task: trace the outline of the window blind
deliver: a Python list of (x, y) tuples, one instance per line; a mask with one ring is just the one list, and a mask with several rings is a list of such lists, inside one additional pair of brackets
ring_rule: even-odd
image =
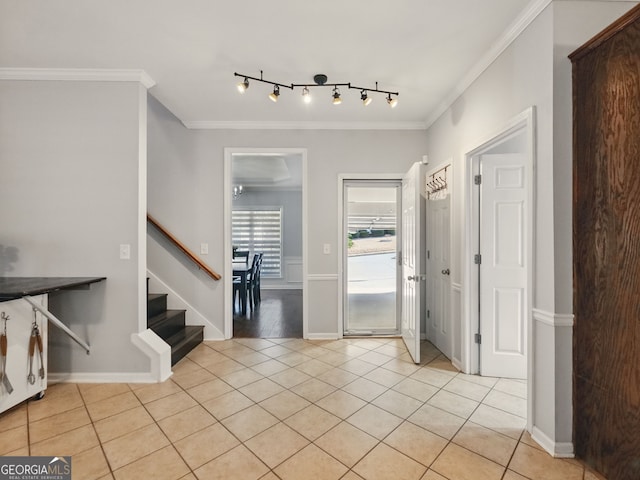
[(261, 276), (268, 278), (282, 278), (282, 207), (271, 207), (261, 208), (253, 207), (245, 209), (233, 209), (232, 214), (232, 245), (239, 250), (249, 250), (252, 254), (263, 252), (263, 259)]

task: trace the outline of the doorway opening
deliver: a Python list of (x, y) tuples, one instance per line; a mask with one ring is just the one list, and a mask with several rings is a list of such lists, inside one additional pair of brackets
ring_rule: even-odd
[[(534, 247), (534, 202), (533, 196), (534, 174), (534, 108), (531, 107), (516, 117), (501, 131), (465, 155), (466, 169), (465, 187), (467, 192), (465, 254), (465, 320), (463, 326), (463, 362), (466, 372), (487, 376), (526, 379), (528, 391), (532, 392), (532, 319)], [(532, 407), (531, 395), (528, 395), (527, 415), (530, 423)]]
[(225, 285), (225, 338), (236, 336), (262, 338), (306, 337), (306, 299), (304, 293), (306, 282), (306, 149), (236, 149), (226, 148), (225, 153)]
[(343, 302), (343, 335), (395, 335), (399, 334), (400, 306), (397, 295), (400, 290), (399, 247), (399, 223), (398, 208), (400, 204), (401, 180), (344, 180), (343, 185)]

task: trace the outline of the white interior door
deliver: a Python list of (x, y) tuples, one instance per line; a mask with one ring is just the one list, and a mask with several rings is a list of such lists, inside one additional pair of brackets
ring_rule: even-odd
[(422, 316), (422, 284), (423, 272), (422, 255), (423, 241), (422, 206), (424, 193), (422, 164), (416, 163), (404, 176), (402, 186), (402, 308), (401, 321), (402, 336), (409, 352), (415, 363), (420, 363), (420, 325)]
[(427, 200), (426, 216), (427, 250), (426, 268), (427, 280), (426, 292), (427, 298), (427, 339), (433, 343), (446, 357), (451, 358), (452, 352), (452, 334), (450, 312), (450, 294), (451, 290), (450, 277), (450, 195), (445, 192), (439, 198)]
[(526, 214), (528, 210), (525, 156), (520, 154), (482, 155), (480, 162), (481, 183), (480, 190), (480, 334), (480, 371), (482, 375), (526, 379), (527, 363), (526, 359), (527, 333), (526, 313), (528, 309), (527, 286), (527, 227)]

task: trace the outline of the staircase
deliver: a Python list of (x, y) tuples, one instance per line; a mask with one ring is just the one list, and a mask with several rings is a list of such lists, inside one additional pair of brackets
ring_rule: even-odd
[(189, 326), (185, 324), (185, 310), (167, 310), (167, 294), (148, 293), (147, 308), (147, 326), (171, 346), (171, 364), (174, 365), (194, 348), (203, 341), (203, 334), (204, 326)]

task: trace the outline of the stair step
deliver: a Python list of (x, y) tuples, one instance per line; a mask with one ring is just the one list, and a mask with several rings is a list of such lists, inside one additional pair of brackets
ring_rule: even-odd
[(171, 347), (171, 358), (172, 366), (174, 365), (194, 348), (203, 341), (203, 336), (204, 326), (186, 326), (165, 340)]
[(185, 327), (185, 310), (167, 310), (147, 320), (147, 326), (165, 341), (173, 335), (177, 333)]
[(154, 317), (167, 310), (167, 294), (157, 294), (148, 294), (147, 305), (147, 319), (150, 319)]

